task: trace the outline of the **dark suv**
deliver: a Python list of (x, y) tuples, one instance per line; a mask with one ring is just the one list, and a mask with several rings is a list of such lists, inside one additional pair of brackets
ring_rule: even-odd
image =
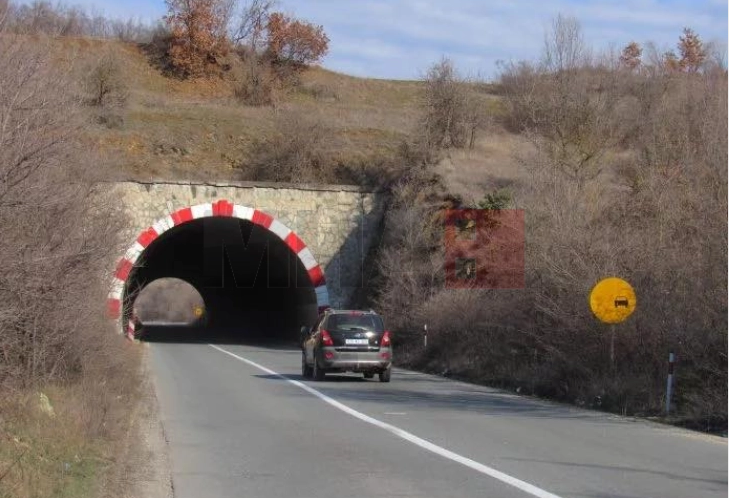
[(302, 375), (306, 378), (312, 377), (316, 380), (323, 380), (327, 372), (356, 372), (363, 373), (365, 379), (371, 378), (377, 373), (381, 382), (389, 382), (391, 377), (392, 348), (390, 332), (385, 330), (382, 318), (373, 311), (334, 310), (330, 309), (320, 315), (312, 328), (302, 327), (301, 333), (302, 355)]

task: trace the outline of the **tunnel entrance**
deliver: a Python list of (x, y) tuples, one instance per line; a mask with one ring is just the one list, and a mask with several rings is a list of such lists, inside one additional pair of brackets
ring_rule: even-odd
[(139, 292), (134, 301), (134, 311), (141, 322), (147, 325), (169, 325), (194, 326), (200, 324), (204, 320), (206, 306), (203, 298), (196, 288), (187, 282), (176, 278), (163, 277), (155, 280), (148, 284)]
[[(180, 210), (159, 221), (141, 234), (118, 265), (114, 289), (109, 297), (109, 311), (120, 319), (121, 330), (137, 311), (136, 299), (149, 284), (164, 278), (174, 278), (184, 281), (196, 289), (204, 303), (204, 314), (194, 324), (196, 338), (200, 340), (220, 340), (241, 342), (296, 340), (301, 325), (314, 323), (318, 310), (328, 307), (328, 296), (322, 270), (305, 244), (294, 232), (264, 212), (223, 201)], [(164, 340), (175, 340), (175, 333), (167, 329)], [(177, 335), (181, 341), (186, 340), (181, 333)], [(190, 330), (183, 334), (189, 338)]]

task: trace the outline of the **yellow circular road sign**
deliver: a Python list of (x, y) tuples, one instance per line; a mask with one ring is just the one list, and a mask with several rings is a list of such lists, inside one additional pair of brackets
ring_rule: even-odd
[(198, 318), (202, 317), (204, 310), (202, 306), (196, 306), (194, 310), (194, 313), (197, 319)]
[(632, 287), (627, 281), (615, 277), (611, 277), (602, 280), (595, 285), (591, 292), (589, 299), (591, 309), (597, 318), (606, 323), (614, 324), (622, 322), (626, 319), (634, 312), (637, 303), (635, 293)]

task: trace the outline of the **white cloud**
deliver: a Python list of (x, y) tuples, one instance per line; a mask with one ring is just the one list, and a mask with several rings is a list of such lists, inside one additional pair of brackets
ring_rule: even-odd
[(335, 70), (344, 70), (342, 65), (348, 56), (356, 58), (359, 67), (372, 71), (372, 77), (414, 78), (442, 55), (449, 55), (468, 73), (494, 74), (496, 60), (512, 60), (537, 57), (542, 47), (545, 31), (553, 17), (559, 13), (576, 16), (583, 25), (586, 41), (600, 49), (611, 45), (620, 46), (632, 40), (644, 42), (652, 40), (661, 45), (674, 45), (683, 27), (689, 25), (708, 40), (719, 36), (726, 38), (726, 4), (720, 17), (710, 0), (694, 1), (656, 0), (579, 2), (575, 0), (556, 0), (547, 2), (536, 0), (507, 1), (455, 0), (346, 1), (320, 0), (284, 0), (284, 6), (304, 18), (323, 25), (332, 38), (331, 53), (325, 64)]
[[(654, 41), (658, 46), (674, 47), (683, 27), (690, 26), (706, 40), (727, 39), (727, 0), (493, 0), (279, 0), (282, 9), (312, 22), (323, 25), (331, 40), (329, 55), (323, 64), (333, 70), (375, 77), (392, 78), (416, 78), (432, 63), (444, 55), (450, 56), (464, 73), (494, 75), (496, 60), (534, 59), (539, 56), (543, 43), (545, 30), (558, 13), (575, 16), (582, 23), (586, 41), (600, 50), (611, 45), (619, 47), (632, 40), (640, 42)], [(133, 17), (153, 21), (165, 13), (164, 0), (67, 0), (72, 4), (94, 7), (112, 17)]]

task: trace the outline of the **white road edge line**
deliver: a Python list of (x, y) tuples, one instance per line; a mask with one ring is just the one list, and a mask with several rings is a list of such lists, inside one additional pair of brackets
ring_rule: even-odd
[(360, 420), (380, 428), (422, 448), (440, 456), (463, 465), (500, 481), (538, 498), (561, 498), (559, 496), (497, 470), (451, 451), (428, 441), (397, 427), (379, 420), (357, 411), (305, 384), (299, 381), (291, 379), (259, 364), (228, 351), (210, 343), (209, 346), (236, 359), (276, 377), (286, 381), (306, 391), (332, 406)]

